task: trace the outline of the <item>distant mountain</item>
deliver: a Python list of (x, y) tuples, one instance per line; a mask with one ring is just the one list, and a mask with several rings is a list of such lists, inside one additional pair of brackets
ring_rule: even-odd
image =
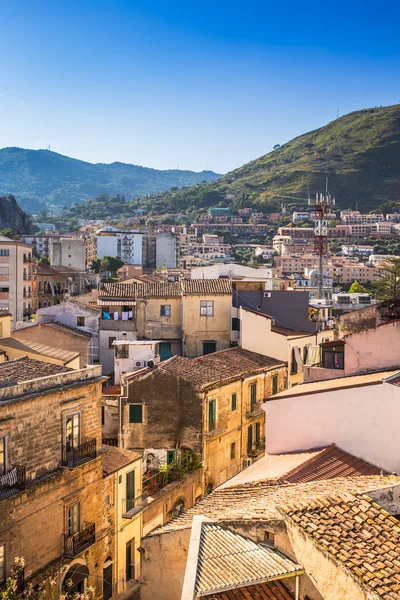
[(6, 196), (0, 196), (0, 230), (11, 228), (15, 234), (28, 234), (33, 233), (34, 229), (31, 219), (18, 205), (15, 198), (11, 195)]
[(318, 129), (300, 136), (259, 158), (227, 174), (216, 181), (167, 194), (150, 202), (154, 211), (166, 206), (170, 211), (195, 206), (203, 207), (221, 202), (238, 207), (248, 204), (273, 209), (280, 206), (283, 201), (290, 206), (305, 206), (308, 187), (312, 194), (325, 189), (325, 178), (329, 176), (329, 188), (335, 195), (339, 207), (358, 207), (363, 210), (371, 210), (385, 203), (391, 203), (400, 208), (400, 105), (356, 111), (341, 117)]
[(0, 149), (0, 194), (14, 194), (21, 206), (27, 210), (39, 210), (50, 205), (66, 206), (75, 202), (79, 203), (104, 193), (123, 195), (130, 198), (169, 190), (173, 187), (182, 187), (194, 185), (204, 181), (209, 182), (221, 176), (211, 171), (196, 172), (180, 170), (159, 170), (117, 162), (110, 164), (93, 164), (71, 158), (46, 150), (30, 150), (13, 147)]

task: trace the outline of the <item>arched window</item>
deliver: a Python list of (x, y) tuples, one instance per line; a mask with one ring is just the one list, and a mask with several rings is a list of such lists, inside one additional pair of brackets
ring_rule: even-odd
[(85, 592), (86, 586), (86, 581), (89, 575), (89, 571), (87, 566), (82, 562), (75, 562), (70, 565), (67, 572), (66, 572), (62, 582), (62, 592), (67, 594), (67, 598), (73, 598), (77, 593), (81, 594)]

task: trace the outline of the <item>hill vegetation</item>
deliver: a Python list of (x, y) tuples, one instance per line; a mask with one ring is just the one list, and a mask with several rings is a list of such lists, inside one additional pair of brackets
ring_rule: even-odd
[(22, 234), (28, 234), (33, 233), (34, 227), (30, 218), (18, 205), (15, 198), (11, 195), (6, 196), (0, 196), (0, 226), (1, 234), (7, 237), (17, 237)]
[(400, 211), (400, 105), (361, 110), (341, 117), (321, 128), (298, 137), (267, 154), (231, 172), (215, 181), (144, 197), (126, 202), (120, 197), (100, 197), (66, 213), (65, 219), (74, 219), (79, 215), (85, 218), (104, 218), (111, 213), (120, 216), (132, 216), (139, 208), (149, 214), (185, 211), (191, 219), (209, 206), (258, 207), (265, 212), (274, 212), (284, 201), (288, 208), (306, 208), (308, 189), (312, 195), (325, 188), (325, 178), (329, 177), (329, 189), (335, 193), (338, 208), (358, 208), (363, 211), (380, 210), (387, 212)]
[(71, 158), (46, 150), (30, 150), (18, 148), (5, 148), (0, 151), (0, 194), (14, 194), (21, 206), (26, 210), (36, 211), (52, 207), (69, 206), (75, 202), (79, 203), (102, 194), (114, 195), (119, 194), (130, 198), (186, 186), (191, 186), (203, 181), (208, 182), (221, 176), (211, 171), (196, 172), (180, 170), (157, 170), (134, 165), (116, 162), (111, 164), (93, 164)]

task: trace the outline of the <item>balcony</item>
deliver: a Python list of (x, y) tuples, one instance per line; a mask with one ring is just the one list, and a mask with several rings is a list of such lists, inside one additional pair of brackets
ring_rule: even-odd
[(88, 460), (96, 458), (97, 454), (96, 443), (96, 438), (86, 438), (78, 447), (68, 448), (64, 445), (62, 445), (62, 456), (61, 465), (69, 467), (74, 467)]
[(25, 489), (26, 485), (26, 470), (25, 466), (19, 465), (15, 465), (12, 469), (5, 474), (0, 477), (0, 497), (10, 495), (17, 492), (17, 491)]
[(82, 531), (71, 536), (64, 535), (64, 556), (72, 558), (76, 556), (94, 544), (96, 540), (95, 527), (95, 523), (88, 522), (84, 522)]

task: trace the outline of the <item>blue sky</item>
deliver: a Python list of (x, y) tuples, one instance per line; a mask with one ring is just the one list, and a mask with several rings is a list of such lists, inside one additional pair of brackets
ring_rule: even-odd
[(333, 120), (339, 110), (341, 115), (360, 108), (398, 103), (400, 99), (400, 48), (399, 39), (400, 3), (393, 1), (302, 2), (258, 0), (237, 1), (125, 0), (0, 0), (0, 147), (13, 146), (43, 149), (50, 144), (53, 151), (92, 162), (123, 161), (162, 169), (175, 168), (226, 172), (270, 151), (275, 143), (281, 143)]

